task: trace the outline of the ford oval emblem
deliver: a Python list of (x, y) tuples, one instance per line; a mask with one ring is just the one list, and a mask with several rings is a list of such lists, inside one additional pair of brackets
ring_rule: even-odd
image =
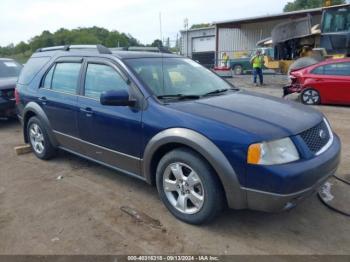
[(326, 133), (322, 128), (319, 132), (319, 136), (321, 139), (325, 139), (326, 137)]

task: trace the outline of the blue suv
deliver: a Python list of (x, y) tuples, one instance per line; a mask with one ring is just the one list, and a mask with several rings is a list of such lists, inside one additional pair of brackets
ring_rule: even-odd
[(99, 46), (63, 46), (40, 49), (34, 53), (22, 71), (17, 84), (16, 94), (19, 117), (23, 125), (24, 141), (30, 144), (36, 156), (41, 159), (49, 159), (55, 155), (57, 149), (61, 149), (143, 180), (150, 184), (156, 185), (161, 199), (172, 214), (179, 219), (188, 223), (199, 224), (210, 221), (226, 206), (236, 209), (249, 209), (267, 211), (280, 211), (292, 208), (301, 200), (315, 192), (327, 178), (336, 171), (340, 157), (340, 140), (332, 130), (326, 118), (320, 112), (293, 102), (240, 90), (190, 59), (170, 54), (159, 53), (122, 51), (112, 52), (107, 47)]

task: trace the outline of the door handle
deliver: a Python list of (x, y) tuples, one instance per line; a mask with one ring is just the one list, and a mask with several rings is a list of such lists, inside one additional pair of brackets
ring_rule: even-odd
[(86, 116), (92, 116), (94, 112), (93, 111), (91, 108), (87, 107), (88, 108), (80, 108), (80, 111), (86, 114)]
[(44, 97), (40, 97), (38, 100), (41, 102), (43, 102), (41, 103), (45, 105), (47, 101), (47, 98), (43, 96)]

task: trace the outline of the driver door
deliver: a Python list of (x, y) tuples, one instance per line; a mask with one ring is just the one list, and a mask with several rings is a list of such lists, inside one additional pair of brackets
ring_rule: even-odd
[(142, 112), (140, 109), (126, 106), (111, 106), (101, 105), (100, 100), (100, 94), (104, 91), (124, 89), (132, 93), (132, 88), (126, 77), (116, 65), (103, 59), (87, 59), (84, 64), (84, 71), (80, 94), (78, 98), (79, 111), (78, 118), (78, 128), (84, 155), (130, 173), (140, 175), (141, 125), (141, 116)]

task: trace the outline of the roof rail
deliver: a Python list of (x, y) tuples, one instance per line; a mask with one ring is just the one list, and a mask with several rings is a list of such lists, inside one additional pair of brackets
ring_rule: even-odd
[(171, 53), (167, 48), (161, 47), (149, 47), (135, 46), (131, 46), (129, 47), (124, 47), (110, 48), (109, 50), (113, 51), (111, 52), (124, 51), (132, 51), (149, 52), (166, 53)]
[(111, 50), (110, 50), (106, 47), (102, 45), (98, 44), (99, 45), (73, 45), (57, 46), (41, 48), (37, 49), (36, 52), (59, 51), (57, 50), (68, 51), (69, 51), (73, 49), (93, 49), (97, 50), (100, 54), (112, 54)]

